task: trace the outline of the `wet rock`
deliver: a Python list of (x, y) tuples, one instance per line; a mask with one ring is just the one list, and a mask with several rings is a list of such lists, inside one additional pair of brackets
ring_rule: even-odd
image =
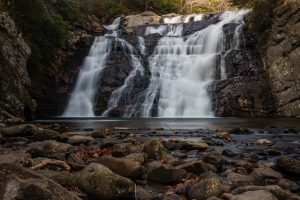
[(298, 155), (292, 155), (290, 156), (286, 156), (282, 157), (277, 160), (277, 167), (286, 172), (287, 172), (299, 175), (300, 173), (300, 156)]
[(268, 191), (278, 198), (278, 199), (285, 200), (286, 198), (286, 194), (284, 190), (279, 186), (275, 185), (261, 186), (254, 186), (250, 185), (252, 186), (246, 186), (240, 187), (232, 191), (232, 194), (236, 194), (235, 195), (250, 191), (264, 190)]
[(268, 155), (273, 156), (278, 156), (282, 155), (281, 151), (276, 149), (270, 148), (272, 149), (267, 149), (266, 152)]
[(1, 164), (0, 167), (1, 178), (0, 187), (0, 195), (3, 199), (8, 200), (22, 199), (23, 200), (43, 199), (52, 200), (80, 200), (80, 199), (61, 186), (57, 183), (49, 179), (43, 177), (31, 170), (27, 169), (23, 167), (10, 164)]
[(236, 173), (232, 173), (230, 174), (229, 174), (225, 180), (231, 185), (231, 188), (236, 188), (241, 186), (254, 185), (255, 181), (254, 177), (247, 175), (243, 175)]
[(129, 197), (134, 190), (135, 185), (134, 182), (129, 179), (125, 178), (114, 173), (109, 169), (103, 165), (94, 163), (92, 163), (80, 172), (74, 177), (74, 181), (81, 190), (88, 195), (89, 198), (102, 199), (117, 199)]
[(137, 200), (151, 200), (156, 199), (156, 196), (155, 196), (153, 191), (149, 191), (146, 189), (142, 187), (138, 186), (136, 186), (136, 188), (134, 192), (135, 198)]
[(82, 156), (77, 153), (71, 153), (67, 152), (65, 156), (68, 162), (83, 166), (84, 164), (85, 166), (85, 163), (82, 158)]
[(4, 164), (5, 163), (9, 164), (13, 164), (25, 166), (31, 166), (32, 162), (32, 158), (31, 158), (30, 154), (22, 152), (18, 152), (16, 153), (11, 153), (0, 155), (0, 164)]
[(180, 169), (163, 166), (161, 166), (151, 170), (148, 174), (148, 179), (155, 182), (166, 184), (170, 184), (174, 183), (179, 182), (181, 181), (185, 173), (186, 173), (184, 169)]
[(243, 156), (244, 160), (249, 162), (256, 163), (259, 161), (259, 158), (256, 153), (252, 152), (248, 153), (244, 153)]
[(229, 141), (233, 139), (232, 138), (230, 132), (217, 132), (215, 136), (217, 139), (221, 139)]
[(237, 154), (232, 151), (228, 149), (224, 149), (222, 152), (222, 155), (230, 157), (233, 157), (237, 155)]
[(89, 135), (92, 137), (97, 138), (106, 138), (110, 133), (108, 131), (104, 131), (100, 132), (101, 131), (95, 131), (97, 132), (93, 132)]
[(8, 127), (0, 128), (0, 132), (2, 135), (3, 136), (8, 137), (25, 136), (30, 136), (39, 128), (35, 125), (31, 124), (21, 124), (23, 125), (19, 125)]
[(179, 151), (181, 150), (177, 150), (177, 151), (172, 152), (172, 155), (175, 157), (182, 158), (186, 158), (189, 156), (185, 153)]
[(199, 183), (192, 185), (188, 190), (187, 197), (190, 199), (205, 200), (210, 197), (215, 196), (217, 197), (218, 196), (222, 193), (222, 187), (221, 182), (219, 178), (216, 174), (211, 173), (207, 173), (209, 174), (204, 175)]
[(145, 171), (144, 167), (140, 165), (141, 164), (137, 162), (129, 159), (123, 158), (117, 158), (105, 156), (106, 157), (101, 157), (97, 162), (105, 166), (111, 170), (115, 173), (128, 178), (133, 179), (141, 179), (143, 176), (145, 172)]
[(261, 145), (272, 145), (273, 143), (273, 142), (267, 139), (258, 139), (256, 142), (256, 144)]
[(70, 137), (69, 137), (67, 141), (67, 143), (74, 145), (85, 144), (93, 144), (97, 143), (97, 140), (90, 136), (75, 135)]
[(181, 147), (182, 150), (189, 150), (187, 151), (196, 150), (203, 151), (207, 149), (209, 147), (207, 143), (199, 141), (186, 141), (185, 143), (184, 141)]
[(278, 182), (278, 185), (284, 189), (289, 190), (293, 192), (295, 192), (300, 191), (300, 186), (296, 183), (293, 181), (283, 178)]
[(73, 186), (73, 180), (74, 174), (71, 173), (67, 171), (62, 171), (44, 170), (37, 170), (36, 173), (42, 176), (54, 181), (59, 184), (65, 187), (68, 187)]
[(161, 160), (166, 153), (166, 151), (162, 143), (158, 140), (154, 140), (145, 144), (144, 148), (144, 152), (148, 155), (148, 159), (150, 159)]
[(257, 165), (253, 163), (241, 160), (241, 161), (236, 162), (235, 165), (237, 167), (242, 167), (248, 170), (248, 171), (252, 171), (253, 169), (257, 167)]
[(203, 155), (200, 156), (200, 158), (201, 158), (207, 163), (209, 163), (213, 165), (217, 168), (219, 168), (222, 164), (223, 159), (221, 155), (219, 153), (215, 152), (211, 152), (207, 153)]
[(218, 170), (214, 169), (210, 170), (212, 169), (211, 168), (210, 166), (209, 166), (204, 162), (200, 160), (201, 161), (191, 161), (175, 167), (179, 169), (183, 169), (187, 172), (193, 173), (197, 175), (199, 175), (203, 173), (204, 172), (210, 171), (216, 172)]
[(131, 153), (138, 153), (143, 152), (144, 148), (144, 145), (142, 144), (132, 144), (131, 142), (128, 142), (124, 143), (114, 144), (112, 150), (112, 155), (115, 157), (123, 157)]
[(178, 146), (176, 142), (174, 141), (162, 141), (162, 143), (166, 149), (167, 149), (171, 151), (176, 150), (177, 145)]
[(37, 142), (29, 144), (28, 147), (30, 147), (28, 151), (27, 152), (31, 154), (32, 157), (50, 157), (54, 155), (55, 154), (61, 154), (59, 153), (65, 154), (71, 146), (72, 145), (58, 142), (51, 140), (46, 140), (48, 141)]
[(251, 191), (245, 192), (239, 195), (235, 195), (230, 198), (230, 200), (278, 200), (273, 194), (267, 191), (263, 190), (258, 190), (256, 191)]
[(143, 164), (145, 162), (145, 158), (144, 154), (140, 153), (131, 153), (133, 154), (129, 154), (124, 157), (124, 158), (132, 160), (138, 162), (138, 163)]
[(282, 175), (278, 172), (270, 168), (258, 168), (254, 169), (252, 173), (250, 175), (254, 177), (256, 180), (256, 182), (264, 182), (265, 179), (274, 179), (278, 181), (281, 177), (282, 179)]
[(33, 131), (33, 136), (30, 138), (33, 139), (34, 141), (38, 141), (53, 140), (61, 140), (62, 138), (60, 134), (56, 131), (48, 129), (46, 129), (38, 128), (38, 129)]
[(183, 198), (180, 196), (176, 194), (166, 194), (165, 196), (164, 194), (163, 200), (185, 200), (185, 198)]

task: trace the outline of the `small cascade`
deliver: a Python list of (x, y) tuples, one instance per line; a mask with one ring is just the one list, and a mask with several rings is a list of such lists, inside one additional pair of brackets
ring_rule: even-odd
[(203, 19), (204, 15), (202, 14), (192, 14), (188, 15), (181, 15), (173, 17), (164, 17), (163, 19), (163, 23), (168, 24), (173, 24), (186, 23), (190, 22), (201, 21)]
[(194, 14), (190, 15), (170, 17), (163, 17), (161, 24), (142, 26), (135, 35), (123, 37), (120, 27), (121, 18), (116, 19), (113, 24), (105, 27), (110, 32), (102, 37), (97, 37), (93, 45), (81, 71), (67, 107), (64, 113), (64, 117), (90, 117), (95, 116), (94, 111), (98, 80), (106, 67), (110, 54), (116, 51), (121, 52), (126, 58), (132, 69), (122, 81), (122, 85), (111, 92), (106, 109), (101, 111), (103, 117), (115, 116), (124, 117), (151, 117), (155, 116), (162, 117), (213, 117), (212, 103), (208, 90), (213, 81), (227, 79), (226, 68), (226, 57), (232, 50), (240, 50), (244, 45), (244, 39), (243, 30), (245, 25), (243, 18), (250, 10), (242, 10), (238, 11), (228, 11), (210, 16)]
[(104, 27), (109, 31), (105, 36), (96, 37), (94, 42), (90, 50), (89, 55), (85, 59), (83, 66), (78, 76), (74, 91), (72, 93), (66, 108), (63, 114), (63, 117), (94, 117), (94, 103), (96, 91), (97, 83), (102, 70), (106, 67), (106, 60), (112, 48), (112, 43), (113, 37), (117, 37), (119, 26), (120, 26), (121, 18), (118, 18), (109, 26)]

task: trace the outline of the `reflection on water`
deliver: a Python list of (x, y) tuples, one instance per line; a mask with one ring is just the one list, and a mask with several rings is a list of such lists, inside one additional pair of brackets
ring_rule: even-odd
[(295, 128), (300, 127), (300, 119), (292, 118), (52, 118), (50, 119), (37, 120), (38, 123), (63, 123), (68, 124), (75, 127), (82, 128), (92, 128), (95, 130), (99, 130), (105, 128), (121, 128), (144, 129), (162, 128), (169, 129), (207, 129), (230, 128), (234, 127), (247, 128), (253, 128), (258, 129), (265, 128), (273, 126), (277, 127), (290, 128)]

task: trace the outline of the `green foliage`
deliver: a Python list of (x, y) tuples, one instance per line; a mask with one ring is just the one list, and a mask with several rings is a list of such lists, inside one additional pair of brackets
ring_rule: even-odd
[(57, 14), (53, 13), (49, 13), (44, 4), (41, 0), (19, 0), (14, 3), (12, 8), (17, 24), (23, 32), (25, 37), (29, 43), (32, 51), (31, 56), (28, 61), (28, 65), (29, 73), (32, 79), (39, 79), (45, 67), (50, 65), (53, 59), (55, 50), (65, 44), (68, 37), (70, 26), (68, 22), (64, 21), (63, 17)]
[(90, 15), (94, 15), (103, 20), (104, 22), (124, 13), (126, 9), (120, 2), (119, 0), (80, 0), (80, 5), (85, 14)]
[(63, 20), (65, 20), (72, 24), (81, 21), (84, 17), (84, 15), (81, 9), (80, 5), (77, 1), (71, 0), (58, 0), (55, 4), (55, 11), (65, 19)]
[(155, 11), (159, 14), (166, 14), (172, 12), (179, 12), (181, 6), (181, 2), (178, 0), (154, 0), (150, 3), (152, 3), (152, 7), (154, 11)]

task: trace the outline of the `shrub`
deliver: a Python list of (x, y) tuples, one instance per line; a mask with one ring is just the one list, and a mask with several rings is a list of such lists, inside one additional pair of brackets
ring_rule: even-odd
[(84, 15), (81, 9), (79, 2), (78, 2), (74, 0), (57, 0), (57, 1), (55, 4), (55, 11), (65, 19), (63, 20), (65, 20), (72, 24), (76, 22), (81, 21), (84, 17)]

